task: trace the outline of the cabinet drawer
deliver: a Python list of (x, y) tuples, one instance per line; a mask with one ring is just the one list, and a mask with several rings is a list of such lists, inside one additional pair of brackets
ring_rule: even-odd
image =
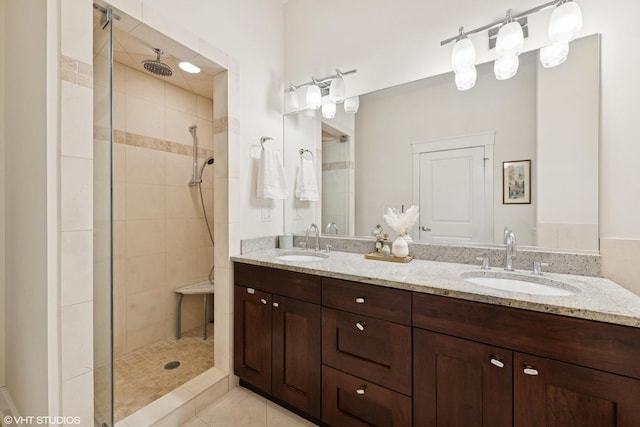
[(322, 278), (322, 299), (323, 305), (363, 315), (407, 325), (411, 325), (411, 292), (355, 282), (324, 278)]
[(319, 304), (321, 300), (321, 278), (317, 276), (272, 268), (239, 263), (234, 263), (234, 283), (237, 285), (254, 288), (262, 291), (298, 299), (309, 302)]
[(322, 360), (323, 364), (348, 372), (383, 386), (411, 396), (412, 383), (411, 376), (411, 328), (399, 324), (323, 307), (322, 314)]
[(412, 407), (410, 398), (399, 393), (395, 392), (323, 365), (322, 370), (323, 383), (322, 388), (323, 403), (322, 412), (322, 421), (331, 426), (348, 426), (352, 427), (367, 426), (392, 426), (397, 427), (412, 426), (412, 417), (411, 413)]
[(636, 328), (519, 309), (425, 294), (413, 293), (413, 326), (540, 356), (640, 379), (640, 328)]

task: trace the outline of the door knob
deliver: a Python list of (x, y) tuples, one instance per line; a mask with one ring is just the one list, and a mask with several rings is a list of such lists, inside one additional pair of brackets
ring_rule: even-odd
[(428, 232), (432, 231), (430, 230), (432, 229), (425, 226), (422, 226), (420, 227), (422, 231)]

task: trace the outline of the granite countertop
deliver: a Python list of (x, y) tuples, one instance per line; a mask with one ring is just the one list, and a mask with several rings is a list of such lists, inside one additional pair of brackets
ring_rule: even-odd
[[(506, 273), (500, 267), (485, 271), (473, 265), (440, 262), (415, 259), (406, 264), (365, 259), (363, 254), (333, 252), (326, 258), (315, 261), (296, 262), (276, 260), (277, 256), (291, 253), (308, 254), (312, 252), (271, 249), (232, 257), (232, 261), (334, 278), (361, 282), (382, 286), (493, 304), (610, 323), (640, 328), (640, 297), (607, 279), (595, 277), (550, 273), (544, 273), (541, 279), (570, 286), (577, 293), (566, 296), (545, 296), (498, 290), (468, 282), (460, 276), (466, 274), (484, 275), (493, 277)], [(528, 279), (535, 278), (529, 271), (518, 270), (512, 274)]]

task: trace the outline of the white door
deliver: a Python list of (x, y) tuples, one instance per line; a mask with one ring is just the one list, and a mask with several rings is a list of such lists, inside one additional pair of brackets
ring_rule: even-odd
[(420, 212), (419, 241), (431, 243), (481, 242), (486, 234), (485, 215), (485, 162), (484, 147), (474, 147), (428, 152), (419, 154), (419, 194)]

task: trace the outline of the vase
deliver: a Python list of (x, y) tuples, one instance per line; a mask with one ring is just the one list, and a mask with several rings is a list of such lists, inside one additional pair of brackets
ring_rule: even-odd
[(403, 258), (408, 256), (409, 252), (408, 244), (406, 240), (402, 236), (398, 236), (394, 241), (392, 245), (392, 255), (399, 258)]

